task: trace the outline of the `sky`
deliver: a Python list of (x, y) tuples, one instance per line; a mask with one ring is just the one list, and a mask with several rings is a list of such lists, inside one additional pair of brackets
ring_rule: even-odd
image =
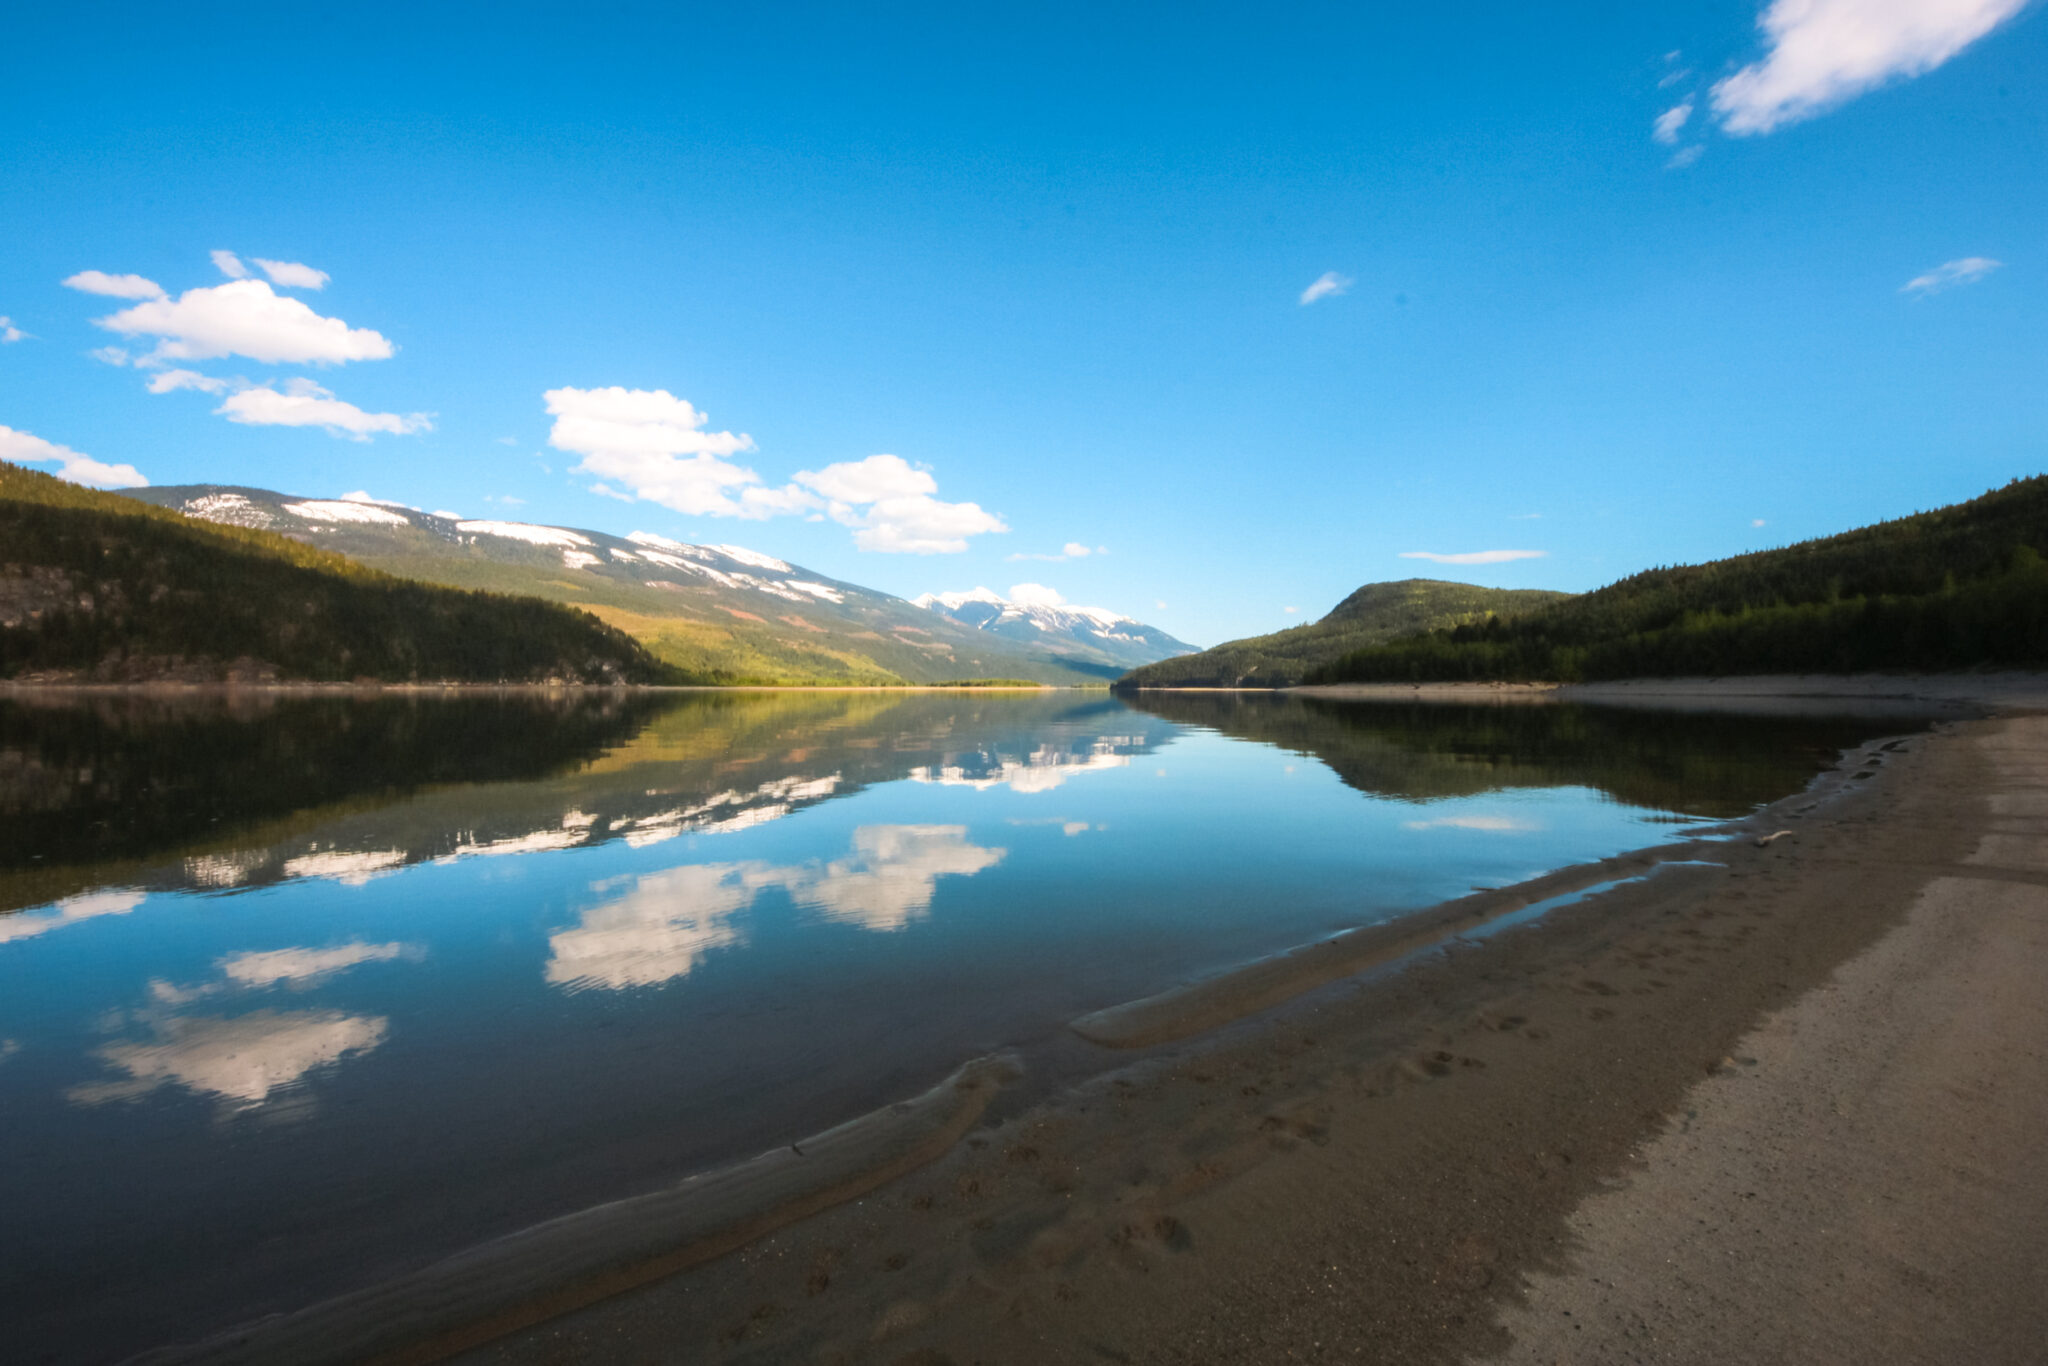
[(1724, 0), (1633, 5), (429, 6), (46, 6), (9, 17), (13, 61), (0, 101), (0, 456), (101, 485), (220, 483), (755, 548), (893, 594), (1015, 586), (1128, 613), (1203, 646), (1316, 618), (1362, 583), (1413, 576), (1583, 591), (1645, 568), (1767, 548), (1970, 497), (2048, 465), (2048, 23), (2027, 0)]

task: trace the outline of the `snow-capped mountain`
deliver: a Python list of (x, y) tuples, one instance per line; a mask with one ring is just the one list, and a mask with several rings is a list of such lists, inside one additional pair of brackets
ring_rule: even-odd
[(400, 576), (451, 586), (535, 595), (583, 608), (640, 639), (656, 655), (710, 681), (888, 683), (1007, 677), (1067, 685), (1121, 674), (1107, 660), (1042, 642), (990, 635), (965, 624), (941, 620), (898, 597), (818, 574), (762, 552), (731, 544), (694, 545), (642, 530), (619, 536), (595, 530), (432, 512), (354, 494), (338, 498), (305, 497), (240, 486), (192, 485), (138, 488), (129, 495), (209, 521), (280, 533)]
[(1014, 586), (1008, 599), (983, 586), (964, 592), (926, 593), (911, 602), (960, 624), (1053, 652), (1067, 659), (1128, 668), (1198, 651), (1195, 647), (1134, 619), (1105, 608), (1067, 604), (1059, 594), (1038, 584)]

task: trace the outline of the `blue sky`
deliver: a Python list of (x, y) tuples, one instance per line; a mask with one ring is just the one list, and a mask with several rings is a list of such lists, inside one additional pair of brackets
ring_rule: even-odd
[[(1417, 575), (1583, 590), (1642, 568), (1770, 546), (1967, 497), (2048, 464), (2048, 19), (2019, 0), (1727, 0), (1651, 6), (842, 7), (361, 7), (319, 16), (271, 7), (53, 6), (14, 16), (0, 127), (0, 447), (52, 470), (128, 466), (154, 484), (222, 481), (328, 496), (356, 490), (430, 509), (745, 544), (897, 594), (1035, 582), (1205, 644), (1313, 618), (1361, 583)], [(1542, 555), (1461, 563), (1402, 557), (1515, 551)]]

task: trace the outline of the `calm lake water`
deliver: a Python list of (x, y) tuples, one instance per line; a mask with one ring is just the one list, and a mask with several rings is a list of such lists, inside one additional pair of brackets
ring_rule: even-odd
[(0, 1314), (13, 1360), (97, 1363), (401, 1273), (481, 1239), (768, 1148), (928, 1086), (971, 1054), (1015, 1047), (1040, 1079), (1113, 1064), (1063, 1028), (1071, 1017), (1326, 934), (1673, 836), (1674, 824), (1739, 815), (1801, 788), (1844, 748), (1919, 724), (1899, 718), (1730, 718), (1556, 706), (1421, 706), (1177, 695), (1132, 705), (1099, 694), (703, 694), (591, 698), (0, 701)]

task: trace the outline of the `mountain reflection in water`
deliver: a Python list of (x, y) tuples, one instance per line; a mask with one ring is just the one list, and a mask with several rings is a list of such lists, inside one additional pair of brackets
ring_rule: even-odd
[(1340, 930), (1663, 839), (1673, 821), (1730, 816), (1797, 790), (1839, 750), (1912, 721), (1695, 717), (1573, 708), (1347, 705), (1285, 697), (874, 692), (669, 694), (0, 696), (0, 1204), (26, 1257), (0, 1264), (0, 1317), (25, 1360), (104, 1362), (398, 1274), (478, 1241), (782, 1144), (928, 1086), (970, 1055), (1010, 1047), (1027, 1057), (1027, 1092), (1105, 1063), (1064, 1028), (1074, 1016)]

